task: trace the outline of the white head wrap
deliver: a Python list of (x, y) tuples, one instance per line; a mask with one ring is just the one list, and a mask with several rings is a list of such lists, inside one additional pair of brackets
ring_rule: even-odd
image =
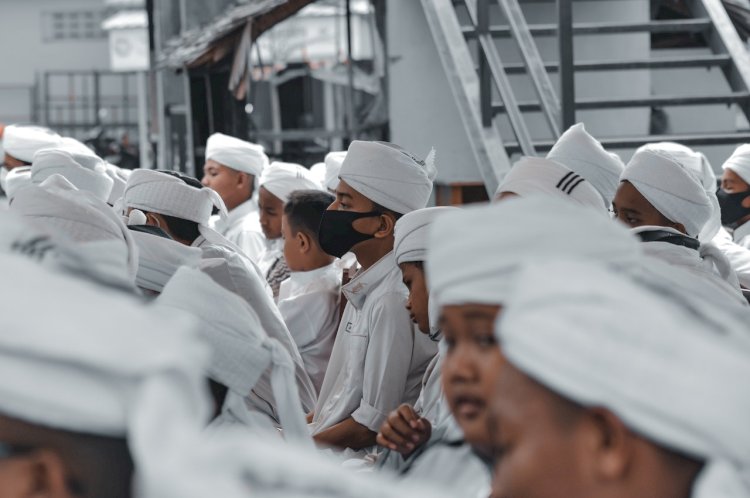
[(122, 198), (124, 192), (127, 185), (127, 181), (131, 174), (132, 170), (125, 169), (109, 163), (106, 163), (106, 173), (113, 181), (113, 186), (107, 203), (113, 206)]
[(325, 167), (325, 163), (319, 162), (321, 163), (316, 163), (311, 166), (309, 171), (312, 178), (316, 182), (322, 186), (326, 186), (324, 184), (326, 171)]
[(674, 142), (647, 143), (636, 152), (644, 150), (662, 151), (673, 157), (678, 163), (693, 174), (701, 183), (712, 205), (712, 216), (701, 231), (698, 237), (702, 243), (708, 243), (713, 239), (721, 228), (721, 216), (720, 207), (716, 195), (717, 185), (716, 176), (710, 163), (703, 153), (694, 151), (688, 147)]
[[(750, 495), (750, 428), (746, 422), (750, 409), (750, 395), (739, 380), (750, 377), (747, 324), (728, 317), (726, 321), (709, 325), (695, 318), (696, 306), (686, 307), (661, 293), (651, 291), (611, 271), (588, 263), (557, 263), (528, 265), (495, 328), (504, 354), (513, 365), (550, 389), (585, 406), (603, 406), (613, 411), (628, 427), (659, 445), (707, 460), (707, 480), (717, 464), (723, 468), (726, 481), (718, 483), (729, 490), (734, 483), (741, 493), (735, 495), (709, 488), (715, 483), (704, 482), (708, 489), (694, 493), (694, 497), (742, 497)], [(720, 313), (720, 307), (704, 310), (709, 313)]]
[(364, 141), (352, 141), (340, 170), (339, 177), (354, 189), (372, 201), (397, 213), (403, 214), (425, 207), (431, 196), (433, 181), (437, 172), (434, 165), (434, 151), (423, 161), (396, 145), (384, 142)]
[(34, 154), (41, 149), (60, 146), (62, 142), (62, 138), (57, 134), (46, 128), (34, 126), (10, 125), (4, 128), (3, 137), (3, 146), (5, 153), (21, 161), (31, 164)]
[(23, 166), (21, 167), (17, 167), (9, 171), (6, 175), (4, 189), (10, 203), (13, 199), (18, 191), (27, 186), (32, 184), (32, 175), (30, 166)]
[[(129, 231), (119, 216), (105, 203), (88, 192), (78, 190), (73, 185), (60, 175), (53, 175), (38, 185), (31, 185), (17, 192), (11, 206), (11, 210), (50, 232), (59, 234), (78, 243), (114, 241), (121, 246), (120, 250), (109, 253), (123, 259), (120, 266), (124, 266), (132, 280), (137, 272), (137, 249)], [(104, 258), (106, 254), (97, 257)]]
[(60, 147), (77, 154), (95, 156), (93, 157), (98, 157), (94, 151), (86, 145), (80, 141), (74, 138), (70, 137), (62, 137), (60, 143)]
[(623, 227), (589, 208), (552, 197), (532, 196), (526, 198), (514, 198), (494, 205), (468, 208), (442, 215), (433, 222), (428, 240), (427, 277), (431, 298), (439, 306), (473, 303), (482, 304), (502, 304), (511, 294), (520, 267), (527, 261), (543, 261), (553, 257), (577, 257), (629, 266), (643, 255), (639, 241)]
[(192, 323), (165, 310), (150, 310), (124, 296), (47, 270), (27, 259), (7, 255), (0, 259), (0, 270), (7, 289), (2, 295), (6, 308), (0, 317), (0, 411), (8, 416), (34, 424), (55, 429), (113, 437), (125, 437), (135, 465), (135, 483), (139, 496), (167, 496), (156, 491), (167, 482), (179, 478), (180, 461), (195, 448), (195, 442), (209, 415), (207, 393), (201, 371), (209, 353), (199, 341)]
[(324, 187), (330, 191), (335, 191), (339, 181), (339, 174), (343, 163), (347, 153), (346, 151), (335, 151), (327, 153), (324, 160), (326, 171), (323, 183)]
[(501, 193), (513, 193), (523, 197), (533, 194), (541, 193), (571, 200), (579, 204), (592, 207), (604, 213), (606, 208), (602, 197), (596, 189), (584, 178), (563, 165), (548, 159), (533, 157), (523, 157), (512, 167), (499, 186), (495, 195), (496, 199)]
[(209, 137), (206, 147), (206, 160), (212, 160), (232, 169), (256, 176), (260, 176), (269, 163), (269, 159), (264, 152), (264, 147), (233, 137), (219, 133), (215, 133)]
[(259, 180), (259, 186), (264, 188), (276, 197), (286, 203), (289, 199), (290, 194), (294, 191), (299, 190), (322, 190), (321, 185), (314, 179), (309, 170), (300, 165), (296, 164), (279, 162), (272, 162), (269, 167), (264, 170)]
[(416, 210), (406, 214), (397, 221), (394, 231), (394, 253), (397, 264), (407, 262), (426, 261), (427, 257), (429, 227), (435, 219), (445, 213), (459, 210), (455, 207), (435, 207)]
[(89, 192), (104, 202), (108, 201), (114, 182), (106, 173), (106, 164), (102, 159), (90, 152), (84, 154), (64, 146), (59, 148), (39, 150), (34, 156), (31, 171), (32, 183), (39, 184), (51, 176), (57, 174), (61, 175), (80, 190)]
[(712, 215), (713, 207), (700, 181), (689, 171), (681, 166), (679, 162), (667, 153), (650, 150), (641, 150), (633, 155), (622, 175), (621, 180), (630, 182), (654, 208), (672, 222), (683, 224), (689, 236), (697, 237)]
[(620, 177), (625, 165), (618, 155), (606, 151), (598, 140), (597, 140), (586, 131), (583, 123), (578, 123), (567, 130), (558, 140), (546, 157), (564, 165), (574, 172), (583, 177), (593, 185), (605, 201), (607, 208), (611, 204), (618, 186)]
[(249, 395), (267, 369), (271, 367), (271, 384), (280, 422), (286, 437), (311, 443), (310, 434), (306, 424), (295, 381), (295, 365), (288, 353), (280, 343), (266, 334), (257, 315), (242, 298), (226, 290), (198, 270), (187, 268), (180, 268), (156, 300), (161, 305), (177, 308), (193, 315), (201, 320), (203, 336), (213, 349), (213, 358), (209, 366), (209, 376), (243, 397)]
[(183, 266), (194, 267), (200, 263), (201, 257), (201, 249), (187, 246), (170, 239), (152, 234), (131, 230), (131, 235), (139, 249), (138, 268), (135, 282), (139, 288), (160, 293), (167, 283), (179, 268)]
[(722, 166), (722, 170), (731, 170), (739, 176), (746, 183), (750, 184), (750, 144), (744, 144), (739, 146), (730, 157)]

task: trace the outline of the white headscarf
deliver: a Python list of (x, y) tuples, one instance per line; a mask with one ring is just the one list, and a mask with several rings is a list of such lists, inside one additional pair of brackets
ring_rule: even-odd
[(654, 208), (672, 222), (683, 224), (689, 236), (697, 237), (713, 213), (713, 207), (702, 185), (696, 176), (681, 165), (675, 158), (664, 152), (649, 150), (642, 150), (635, 153), (621, 176), (621, 180), (630, 182)]
[(199, 265), (202, 254), (200, 248), (189, 247), (167, 238), (152, 234), (131, 230), (131, 234), (139, 250), (138, 267), (135, 283), (139, 288), (160, 293), (175, 273), (181, 266), (195, 267)]
[(397, 213), (403, 214), (426, 207), (432, 192), (433, 181), (437, 172), (434, 165), (434, 151), (423, 161), (396, 145), (384, 142), (352, 141), (340, 170), (339, 177), (354, 189), (372, 201)]
[(327, 154), (324, 159), (326, 171), (323, 183), (324, 187), (330, 191), (335, 191), (339, 181), (339, 176), (341, 168), (347, 153), (346, 151), (334, 151)]
[[(693, 305), (688, 307), (660, 292), (655, 292), (607, 269), (589, 263), (540, 263), (526, 267), (497, 324), (496, 331), (504, 354), (513, 365), (554, 391), (585, 406), (603, 406), (613, 411), (627, 426), (659, 445), (707, 460), (706, 478), (693, 496), (711, 498), (718, 496), (745, 497), (750, 493), (750, 428), (746, 422), (750, 411), (750, 396), (739, 379), (750, 378), (747, 324), (725, 315), (726, 320), (707, 323), (696, 316), (720, 313), (721, 307)], [(725, 482), (710, 482), (710, 475), (718, 464), (724, 472)], [(729, 490), (735, 483), (740, 495), (717, 491), (716, 484)]]
[(220, 133), (215, 133), (209, 137), (206, 147), (206, 160), (212, 160), (232, 169), (256, 176), (260, 176), (269, 163), (269, 159), (266, 155), (262, 146)]
[(46, 128), (34, 126), (14, 125), (9, 125), (4, 128), (3, 137), (3, 146), (5, 153), (21, 161), (31, 164), (34, 154), (41, 149), (60, 146), (62, 142), (62, 138), (56, 133)]
[(743, 144), (737, 148), (731, 156), (725, 162), (722, 166), (723, 171), (729, 169), (735, 173), (747, 183), (750, 183), (750, 144)]
[(272, 162), (269, 167), (264, 170), (259, 180), (259, 186), (264, 188), (276, 197), (286, 203), (289, 199), (290, 194), (294, 191), (299, 190), (322, 190), (321, 184), (314, 179), (309, 170), (298, 164), (278, 162)]
[(125, 437), (135, 465), (135, 486), (141, 496), (166, 496), (155, 491), (170, 481), (179, 479), (184, 456), (195, 450), (196, 440), (209, 415), (208, 397), (201, 371), (209, 353), (199, 341), (192, 323), (164, 309), (150, 309), (124, 296), (44, 269), (28, 259), (6, 255), (0, 261), (0, 273), (7, 288), (3, 295), (5, 308), (0, 319), (0, 411), (8, 416), (34, 424), (60, 430), (114, 437)]
[(513, 193), (522, 197), (539, 193), (561, 197), (598, 210), (604, 214), (606, 207), (602, 196), (586, 179), (559, 163), (548, 159), (533, 157), (523, 157), (514, 165), (498, 187), (495, 197), (499, 197), (502, 193)]
[(625, 165), (618, 155), (606, 151), (598, 140), (597, 140), (586, 131), (583, 123), (579, 123), (569, 128), (558, 140), (546, 157), (564, 165), (574, 172), (583, 177), (593, 185), (605, 201), (607, 208), (611, 204), (618, 186), (620, 177)]
[(209, 366), (209, 375), (241, 396), (248, 396), (267, 369), (271, 367), (271, 385), (280, 422), (285, 434), (289, 438), (311, 443), (310, 434), (306, 424), (295, 381), (295, 365), (284, 347), (265, 333), (257, 315), (242, 298), (222, 288), (208, 276), (195, 269), (180, 268), (157, 299), (158, 304), (176, 308), (191, 314), (201, 320), (203, 336), (213, 349), (213, 358)]
[(100, 158), (92, 153), (82, 153), (66, 146), (57, 148), (43, 149), (34, 154), (31, 171), (31, 176), (33, 184), (39, 184), (51, 176), (57, 174), (61, 175), (80, 190), (89, 192), (104, 202), (108, 202), (114, 182), (106, 173), (106, 163)]
[(513, 198), (503, 202), (486, 206), (468, 208), (439, 216), (431, 226), (428, 243), (427, 276), (431, 299), (439, 306), (473, 303), (482, 304), (502, 304), (512, 293), (520, 266), (529, 261), (544, 261), (554, 257), (579, 257), (621, 265), (632, 265), (643, 256), (639, 241), (623, 227), (591, 209), (553, 197), (531, 196), (524, 198)]
[(27, 186), (32, 184), (32, 175), (30, 166), (23, 166), (21, 167), (17, 167), (9, 171), (6, 176), (5, 181), (4, 189), (9, 202), (13, 202), (12, 201), (18, 191)]

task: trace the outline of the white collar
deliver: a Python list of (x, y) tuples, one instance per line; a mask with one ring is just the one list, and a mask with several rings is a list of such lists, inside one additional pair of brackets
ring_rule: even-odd
[(325, 274), (334, 271), (338, 271), (334, 263), (315, 269), (307, 271), (294, 271), (290, 272), (290, 279), (293, 284), (297, 286), (303, 286), (323, 278)]
[(230, 211), (224, 220), (218, 219), (215, 224), (217, 230), (221, 232), (247, 216), (258, 211), (258, 205), (254, 198), (251, 198), (236, 207)]
[(342, 287), (342, 291), (350, 303), (358, 310), (360, 310), (370, 292), (380, 284), (387, 276), (392, 271), (397, 267), (394, 252), (391, 251), (366, 270), (361, 271), (348, 283)]
[(743, 224), (738, 227), (732, 232), (733, 240), (738, 243), (743, 239), (748, 236), (750, 236), (750, 221)]

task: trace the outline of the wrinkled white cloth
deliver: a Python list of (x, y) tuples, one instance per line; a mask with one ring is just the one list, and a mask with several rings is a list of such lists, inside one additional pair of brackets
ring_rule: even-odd
[(327, 154), (324, 159), (325, 169), (325, 175), (323, 185), (326, 189), (334, 193), (339, 182), (339, 176), (341, 168), (347, 153), (346, 151), (332, 151)]
[(257, 264), (262, 254), (265, 250), (265, 238), (260, 225), (258, 205), (256, 199), (249, 199), (230, 211), (224, 220), (217, 216), (212, 218), (214, 229), (232, 243), (241, 249), (244, 254)]
[(202, 337), (212, 346), (213, 356), (208, 368), (208, 375), (242, 397), (248, 396), (257, 383), (264, 378), (263, 373), (270, 369), (270, 384), (269, 389), (273, 392), (280, 424), (287, 438), (312, 444), (305, 420), (295, 381), (294, 362), (281, 344), (267, 335), (264, 331), (257, 315), (241, 297), (223, 288), (200, 270), (183, 267), (178, 270), (156, 301), (160, 305), (178, 309), (195, 317), (200, 321)]
[(396, 222), (394, 232), (394, 253), (397, 264), (408, 262), (424, 262), (427, 256), (429, 227), (435, 219), (445, 213), (458, 210), (458, 208), (452, 207), (436, 207), (421, 209), (413, 211), (404, 215)]
[(56, 148), (43, 149), (34, 154), (31, 170), (31, 176), (33, 184), (40, 184), (52, 175), (59, 174), (80, 190), (89, 192), (104, 202), (108, 202), (115, 181), (107, 174), (106, 163), (100, 158), (92, 153), (82, 153), (68, 146)]
[(559, 163), (549, 159), (534, 157), (524, 157), (515, 163), (498, 187), (495, 196), (496, 200), (502, 193), (512, 193), (522, 197), (534, 194), (546, 194), (570, 200), (582, 205), (591, 207), (603, 213), (606, 211), (606, 205), (600, 193), (585, 178)]
[(656, 210), (672, 222), (682, 224), (685, 228), (688, 236), (697, 237), (713, 214), (713, 207), (700, 180), (668, 153), (662, 151), (642, 150), (633, 155), (622, 175), (620, 180), (630, 182)]
[(750, 144), (743, 144), (737, 148), (731, 156), (726, 160), (722, 166), (723, 171), (729, 169), (735, 173), (747, 183), (750, 183)]
[(5, 178), (4, 189), (9, 203), (12, 201), (18, 191), (27, 186), (32, 184), (31, 167), (29, 166), (24, 166), (20, 167), (16, 167), (8, 172)]
[(59, 146), (62, 142), (62, 137), (56, 133), (46, 128), (36, 126), (16, 125), (9, 125), (4, 128), (2, 137), (4, 153), (19, 160), (31, 164), (35, 153), (42, 149)]
[(259, 177), (270, 162), (266, 155), (262, 146), (233, 137), (220, 133), (215, 133), (209, 137), (206, 146), (206, 160), (213, 160), (229, 168)]
[(62, 137), (60, 142), (60, 146), (65, 149), (74, 152), (78, 154), (88, 155), (92, 156), (97, 157), (95, 152), (92, 149), (82, 142), (72, 137)]
[(426, 207), (432, 192), (433, 180), (437, 173), (434, 163), (434, 151), (425, 160), (421, 160), (395, 144), (369, 141), (353, 141), (350, 145), (338, 176), (355, 190), (374, 202), (397, 213), (403, 214)]
[(126, 188), (128, 179), (133, 170), (128, 170), (106, 162), (106, 173), (113, 181), (113, 186), (108, 201), (107, 199), (108, 204), (114, 206), (122, 197)]
[(187, 246), (170, 239), (153, 234), (135, 231), (131, 230), (131, 235), (139, 249), (138, 268), (136, 278), (136, 284), (139, 288), (158, 293), (162, 291), (164, 287), (181, 266), (196, 267), (200, 262), (202, 254), (200, 249)]
[(611, 204), (618, 186), (620, 177), (625, 165), (618, 155), (606, 151), (598, 140), (597, 140), (586, 131), (583, 123), (578, 123), (563, 133), (546, 157), (565, 166), (591, 183), (603, 198), (607, 207)]
[(512, 295), (521, 265), (530, 261), (544, 261), (553, 257), (575, 256), (622, 265), (634, 265), (642, 255), (641, 244), (628, 230), (592, 209), (553, 197), (532, 196), (524, 198), (513, 198), (493, 205), (467, 208), (456, 212), (447, 213), (435, 220), (430, 231), (426, 270), (431, 299), (440, 307), (450, 304), (501, 304)]
[(322, 186), (314, 179), (309, 170), (298, 164), (278, 162), (272, 162), (269, 167), (265, 169), (260, 177), (259, 186), (267, 190), (284, 203), (288, 202), (291, 192), (298, 190), (322, 190)]
[(750, 249), (745, 248), (734, 242), (731, 235), (722, 227), (711, 242), (722, 251), (729, 261), (742, 287), (746, 288), (750, 288)]
[[(552, 390), (584, 406), (603, 406), (613, 411), (629, 427), (658, 445), (705, 459), (709, 470), (719, 463), (726, 471), (723, 482), (706, 481), (706, 487), (692, 495), (697, 498), (722, 496), (743, 497), (750, 493), (750, 428), (746, 423), (750, 408), (750, 396), (742, 383), (736, 380), (750, 377), (749, 344), (746, 324), (725, 314), (723, 321), (706, 322), (703, 317), (721, 312), (722, 308), (693, 304), (688, 307), (664, 294), (652, 291), (609, 269), (582, 262), (541, 262), (526, 268), (497, 323), (496, 332), (504, 354), (514, 366)], [(727, 490), (731, 481), (741, 493), (725, 495), (711, 486), (719, 484)]]

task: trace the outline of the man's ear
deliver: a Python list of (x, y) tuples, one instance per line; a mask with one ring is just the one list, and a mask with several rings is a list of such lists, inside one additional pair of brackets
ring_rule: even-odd
[(599, 479), (612, 481), (620, 479), (626, 474), (631, 463), (634, 450), (634, 436), (618, 417), (608, 410), (603, 408), (593, 408), (586, 411), (586, 429), (588, 433), (588, 443), (593, 451), (592, 463), (596, 467), (592, 470)]
[(299, 230), (295, 236), (301, 253), (305, 254), (309, 252), (312, 248), (312, 241), (309, 235), (302, 230)]
[(146, 215), (146, 224), (151, 226), (155, 226), (164, 229), (166, 224), (160, 214), (152, 213), (148, 212)]
[(69, 488), (68, 483), (71, 479), (67, 476), (67, 471), (62, 459), (58, 453), (49, 449), (40, 449), (34, 451), (25, 457), (29, 474), (29, 485), (28, 498), (40, 498), (44, 497), (61, 498), (72, 498), (73, 494)]
[(396, 221), (394, 217), (389, 213), (384, 213), (379, 216), (380, 224), (377, 231), (374, 235), (375, 238), (385, 238), (389, 236), (393, 235)]

